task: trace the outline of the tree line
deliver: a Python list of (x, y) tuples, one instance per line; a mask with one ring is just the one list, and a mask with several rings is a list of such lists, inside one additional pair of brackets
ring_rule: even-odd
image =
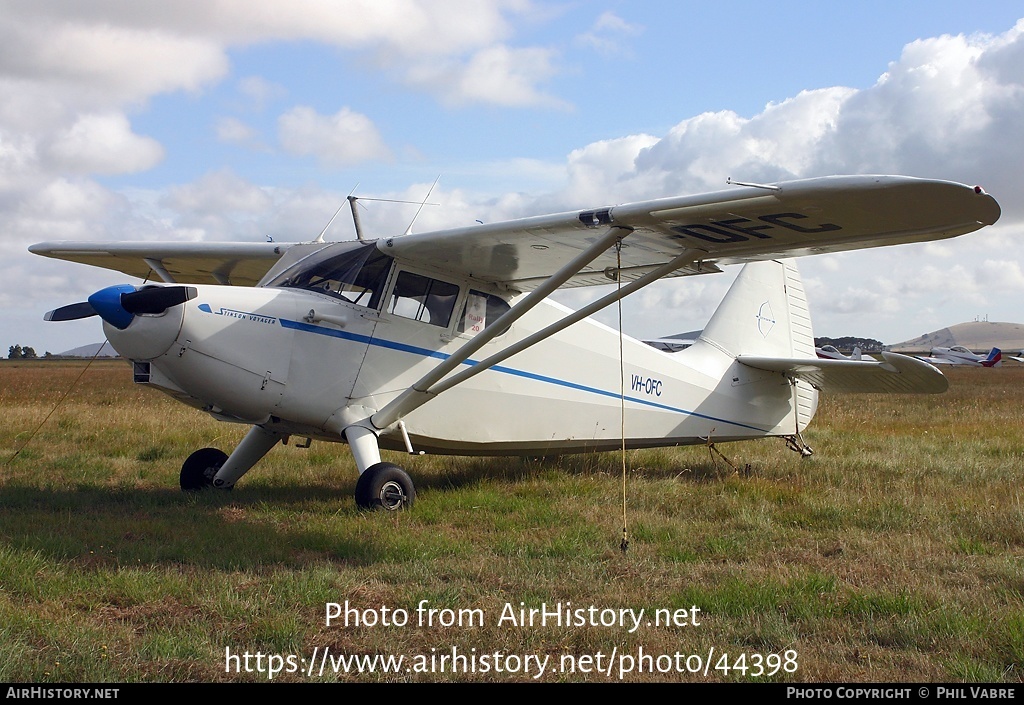
[[(39, 356), (32, 346), (21, 346), (20, 344), (10, 345), (9, 348), (8, 359), (12, 360), (23, 359), (38, 359)], [(53, 356), (50, 352), (45, 352), (44, 357), (48, 358)]]

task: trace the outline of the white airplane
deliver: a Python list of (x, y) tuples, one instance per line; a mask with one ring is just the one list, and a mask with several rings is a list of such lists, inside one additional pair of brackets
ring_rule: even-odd
[(832, 345), (825, 345), (814, 349), (819, 358), (827, 359), (850, 360), (862, 360), (862, 350), (858, 347), (854, 347), (850, 356), (845, 355)]
[(974, 353), (964, 346), (960, 345), (955, 345), (949, 348), (943, 347), (932, 348), (930, 356), (926, 357), (919, 356), (920, 359), (933, 364), (965, 365), (972, 366), (992, 367), (1001, 366), (1002, 354), (1000, 349), (993, 347), (987, 355), (982, 355)]
[[(182, 489), (230, 488), (274, 446), (295, 437), (348, 443), (360, 474), (355, 493), (359, 507), (397, 509), (413, 504), (415, 487), (404, 469), (381, 461), (380, 448), (447, 454), (539, 456), (619, 449), (621, 428), (630, 449), (781, 436), (804, 454), (811, 453), (800, 437), (815, 413), (818, 391), (942, 393), (948, 384), (937, 368), (910, 357), (885, 352), (879, 361), (820, 360), (815, 355), (808, 306), (797, 268), (781, 258), (954, 237), (994, 223), (1001, 213), (997, 202), (979, 187), (903, 177), (853, 176), (820, 178), (769, 185), (744, 184), (729, 190), (366, 241), (297, 243), (41, 243), (29, 248), (33, 253), (113, 269), (144, 279), (155, 273), (165, 284), (113, 286), (44, 316), (56, 322), (99, 314), (109, 343), (133, 364), (135, 382), (152, 386), (221, 420), (252, 426), (230, 456), (217, 449), (199, 449), (184, 462), (179, 479)], [(661, 277), (703, 275), (737, 262), (746, 265), (695, 344), (677, 354), (664, 353), (585, 317)], [(546, 299), (557, 288), (617, 283), (615, 291), (575, 312)]]

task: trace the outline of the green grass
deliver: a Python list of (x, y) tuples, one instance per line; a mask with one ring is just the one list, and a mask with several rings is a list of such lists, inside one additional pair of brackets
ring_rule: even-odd
[[(571, 456), (548, 461), (388, 456), (408, 468), (418, 484), (417, 507), (397, 515), (360, 513), (352, 500), (356, 474), (345, 445), (277, 448), (230, 493), (185, 495), (176, 490), (180, 461), (199, 446), (233, 447), (247, 429), (218, 423), (148, 389), (134, 387), (124, 363), (98, 363), (34, 438), (30, 436), (81, 369), (76, 363), (0, 364), (0, 397), (6, 420), (0, 434), (0, 617), (0, 680), (11, 682), (259, 681), (265, 673), (225, 673), (225, 651), (310, 656), (315, 648), (341, 653), (406, 655), (461, 652), (547, 655), (647, 654), (799, 654), (796, 673), (778, 672), (771, 681), (850, 681), (1021, 682), (1024, 647), (1024, 523), (1020, 490), (1024, 460), (1024, 367), (950, 371), (951, 391), (940, 397), (847, 396), (824, 399), (807, 439), (817, 453), (805, 461), (774, 440), (720, 446), (742, 473), (714, 460), (704, 447), (631, 452), (627, 482), (628, 552), (619, 551), (623, 523), (619, 456)], [(623, 628), (498, 624), (503, 608), (560, 603), (581, 608), (699, 610), (699, 625)], [(361, 610), (404, 609), (412, 615), (422, 600), (436, 610), (483, 610), (484, 626), (349, 626), (324, 624), (326, 603), (346, 603)], [(473, 675), (442, 673), (278, 675), (277, 680), (521, 681), (529, 675), (491, 672)], [(708, 673), (629, 673), (624, 680), (759, 680), (748, 673), (712, 670)], [(549, 673), (543, 681), (608, 681), (603, 673)]]

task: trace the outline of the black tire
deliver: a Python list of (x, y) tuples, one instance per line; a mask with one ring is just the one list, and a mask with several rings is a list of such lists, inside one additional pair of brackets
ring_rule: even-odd
[(180, 484), (182, 491), (198, 491), (212, 486), (214, 476), (223, 465), (228, 456), (221, 450), (214, 448), (205, 448), (196, 451), (190, 455), (182, 465), (180, 476)]
[(415, 500), (415, 488), (409, 475), (399, 467), (390, 463), (380, 462), (366, 469), (360, 476), (356, 485), (355, 498), (357, 504), (361, 509), (395, 511), (411, 508)]

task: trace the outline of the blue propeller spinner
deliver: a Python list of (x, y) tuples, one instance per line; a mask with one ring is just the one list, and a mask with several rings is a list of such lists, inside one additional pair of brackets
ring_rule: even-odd
[(106, 322), (120, 330), (126, 329), (137, 314), (159, 314), (174, 306), (179, 305), (197, 296), (197, 288), (186, 286), (149, 286), (138, 289), (130, 284), (110, 286), (91, 294), (86, 302), (81, 302), (61, 307), (45, 314), (44, 321), (61, 321), (74, 320), (98, 315)]

